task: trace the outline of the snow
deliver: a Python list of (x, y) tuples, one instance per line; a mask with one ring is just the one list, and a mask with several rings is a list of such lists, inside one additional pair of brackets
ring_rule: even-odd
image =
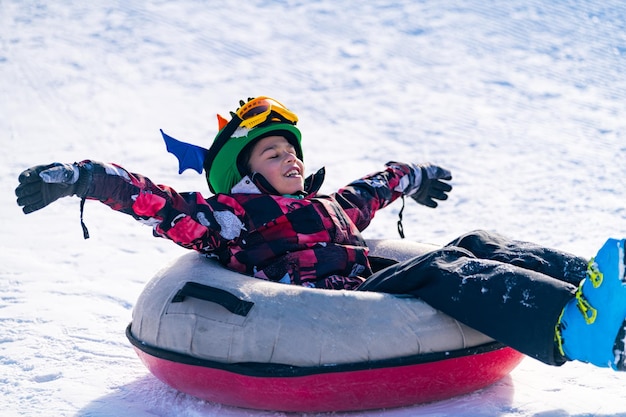
[[(179, 177), (175, 158), (164, 150), (159, 128), (179, 139), (207, 146), (217, 130), (216, 112), (227, 115), (241, 98), (269, 94), (299, 114), (308, 173), (326, 165), (328, 177), (323, 189), (329, 192), (391, 161), (432, 161), (453, 171), (455, 187), (449, 200), (433, 210), (407, 202), (403, 223), (407, 238), (442, 244), (468, 230), (483, 228), (591, 257), (608, 237), (626, 237), (626, 140), (626, 6), (622, 0), (541, 2), (536, 0), (350, 2), (341, 0), (216, 2), (198, 1), (68, 1), (4, 0), (0, 2), (0, 129), (3, 133), (0, 161), (3, 242), (0, 258), (0, 407), (3, 416), (286, 416), (279, 412), (260, 412), (207, 403), (172, 390), (148, 374), (123, 334), (136, 299), (150, 277), (169, 261), (186, 252), (169, 242), (152, 237), (150, 228), (94, 202), (87, 202), (84, 218), (92, 237), (83, 241), (77, 199), (65, 199), (26, 217), (15, 204), (14, 190), (20, 171), (34, 164), (92, 159), (114, 162), (181, 191), (208, 191), (203, 177), (188, 171)], [(367, 416), (626, 416), (626, 375), (578, 363), (553, 368), (527, 358), (511, 375), (482, 391), (446, 401), (406, 408), (358, 413)], [(394, 238), (399, 203), (379, 213), (365, 236)]]

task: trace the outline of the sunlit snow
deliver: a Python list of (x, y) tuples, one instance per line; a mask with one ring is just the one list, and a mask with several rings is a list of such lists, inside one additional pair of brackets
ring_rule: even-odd
[[(150, 228), (93, 201), (86, 204), (84, 218), (92, 238), (83, 241), (77, 199), (65, 199), (26, 217), (15, 204), (14, 190), (20, 171), (34, 164), (92, 159), (115, 163), (181, 191), (209, 193), (204, 177), (189, 171), (179, 176), (176, 158), (166, 152), (159, 129), (188, 142), (207, 147), (217, 130), (216, 112), (226, 116), (242, 98), (268, 94), (298, 113), (308, 174), (325, 165), (328, 176), (322, 190), (330, 192), (392, 161), (433, 162), (452, 170), (454, 187), (449, 200), (434, 210), (407, 201), (403, 215), (406, 238), (443, 245), (468, 230), (483, 228), (591, 257), (608, 237), (626, 237), (626, 4), (623, 0), (587, 1), (492, 0), (443, 1), (192, 1), (68, 1), (4, 0), (0, 2), (0, 165), (3, 243), (0, 258), (0, 411), (3, 416), (279, 416), (285, 413), (244, 410), (208, 403), (174, 391), (149, 375), (123, 334), (137, 297), (153, 273), (186, 251), (163, 239), (154, 239)], [(626, 416), (626, 375), (573, 362), (557, 369), (527, 358), (510, 376), (477, 393), (432, 404), (358, 414), (367, 416)], [(399, 202), (380, 212), (366, 232), (366, 238), (395, 237)]]

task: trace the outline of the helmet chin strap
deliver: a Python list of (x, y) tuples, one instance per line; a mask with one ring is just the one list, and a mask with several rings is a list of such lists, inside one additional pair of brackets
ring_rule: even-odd
[(303, 198), (308, 194), (303, 191), (298, 191), (293, 194), (280, 194), (269, 182), (262, 174), (256, 173), (252, 174), (246, 175), (231, 189), (231, 193), (236, 194), (259, 194), (282, 195), (286, 197), (297, 198)]
[(281, 195), (270, 183), (262, 174), (255, 172), (250, 175), (250, 178), (252, 181), (259, 189), (263, 193), (275, 195)]
[[(325, 168), (323, 167), (305, 179), (304, 190), (300, 190), (292, 194), (284, 195), (284, 196), (296, 198), (303, 198), (310, 194), (315, 194), (320, 189), (325, 177)], [(278, 192), (262, 174), (255, 172), (247, 176), (259, 192), (274, 195), (283, 195)], [(241, 192), (241, 188), (237, 186), (237, 189), (233, 188), (233, 192)]]

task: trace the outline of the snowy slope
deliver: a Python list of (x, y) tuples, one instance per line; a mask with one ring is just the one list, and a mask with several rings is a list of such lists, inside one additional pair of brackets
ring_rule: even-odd
[[(207, 190), (203, 178), (190, 172), (178, 177), (175, 158), (165, 152), (158, 129), (206, 147), (216, 131), (215, 112), (228, 113), (241, 97), (271, 95), (297, 112), (304, 135), (305, 160), (310, 172), (325, 164), (329, 176), (323, 190), (330, 191), (391, 161), (433, 161), (453, 170), (455, 187), (449, 201), (435, 211), (409, 203), (404, 213), (407, 238), (443, 244), (467, 230), (484, 228), (591, 256), (608, 236), (626, 237), (626, 73), (626, 6), (622, 0), (541, 2), (537, 0), (353, 2), (332, 0), (219, 2), (211, 1), (160, 1), (58, 2), (4, 0), (0, 2), (0, 184), (2, 223), (0, 283), (0, 408), (3, 416), (280, 416), (284, 413), (250, 411), (206, 403), (171, 390), (147, 373), (124, 336), (134, 301), (154, 272), (185, 251), (166, 241), (152, 238), (150, 229), (95, 203), (86, 204), (85, 219), (93, 238), (83, 242), (77, 200), (67, 199), (26, 217), (13, 202), (18, 173), (34, 164), (90, 158), (115, 162), (179, 190)], [(527, 358), (509, 377), (481, 392), (439, 403), (363, 414), (369, 416), (626, 416), (626, 375), (573, 363), (554, 369)], [(398, 204), (380, 213), (366, 232), (366, 238), (394, 237)]]

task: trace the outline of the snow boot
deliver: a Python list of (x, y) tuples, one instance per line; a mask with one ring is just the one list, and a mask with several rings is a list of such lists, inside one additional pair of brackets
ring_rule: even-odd
[(608, 367), (621, 371), (626, 371), (625, 341), (626, 337), (626, 285), (624, 248), (626, 240), (609, 239), (589, 263), (586, 277), (581, 283), (574, 298), (566, 305), (557, 324), (556, 333), (557, 344), (561, 352), (568, 360), (577, 360), (590, 363), (600, 367)]

